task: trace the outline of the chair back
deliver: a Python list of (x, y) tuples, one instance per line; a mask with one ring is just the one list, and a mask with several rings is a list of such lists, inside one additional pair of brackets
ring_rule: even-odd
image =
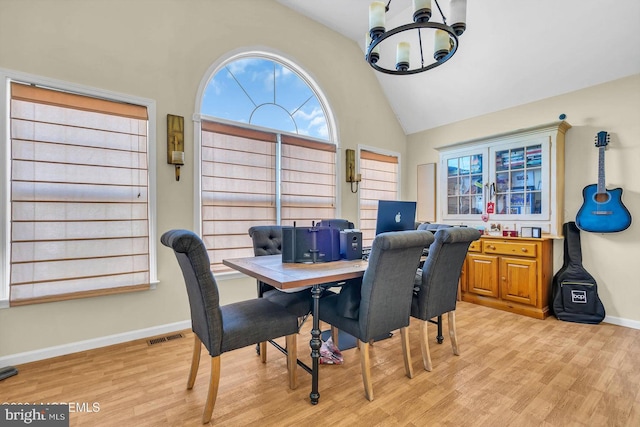
[(330, 227), (337, 228), (341, 231), (347, 229), (354, 229), (354, 223), (348, 220), (344, 219), (324, 219), (315, 224), (318, 226), (325, 226)]
[(413, 230), (406, 231), (382, 233), (376, 236), (373, 242), (367, 268), (362, 279), (361, 294), (358, 319), (360, 332), (360, 339), (365, 342), (402, 327), (407, 327), (409, 323), (413, 282), (423, 249), (431, 244), (434, 238), (432, 232)]
[(452, 226), (448, 224), (434, 223), (423, 223), (419, 225), (418, 225), (417, 229), (420, 230), (425, 230), (430, 231), (434, 233), (439, 230), (445, 228), (451, 228)]
[(462, 267), (471, 242), (480, 238), (481, 234), (477, 229), (464, 227), (446, 227), (438, 230), (435, 234), (435, 239), (429, 248), (429, 253), (422, 269), (422, 276), (418, 292), (413, 298), (411, 310), (411, 315), (422, 320), (427, 320), (456, 309), (458, 283)]
[(282, 253), (282, 227), (277, 225), (262, 225), (260, 226), (254, 226), (250, 227), (248, 233), (252, 239), (254, 251), (254, 256), (273, 255)]
[(209, 352), (213, 356), (220, 354), (223, 327), (218, 288), (213, 274), (210, 269), (210, 261), (204, 243), (196, 234), (188, 230), (175, 229), (165, 232), (161, 237), (162, 244), (173, 249), (182, 271), (187, 291), (190, 307), (193, 332), (198, 336)]

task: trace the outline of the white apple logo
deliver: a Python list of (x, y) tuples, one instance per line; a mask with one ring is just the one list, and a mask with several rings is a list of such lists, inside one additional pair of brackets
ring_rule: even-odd
[(399, 211), (395, 216), (395, 221), (396, 223), (400, 223), (401, 219), (401, 214)]

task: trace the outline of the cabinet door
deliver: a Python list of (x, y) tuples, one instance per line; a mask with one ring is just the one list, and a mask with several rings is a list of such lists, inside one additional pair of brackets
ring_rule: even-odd
[(491, 148), (489, 156), (492, 160), (489, 182), (493, 183), (495, 202), (495, 216), (505, 216), (505, 218), (524, 219), (547, 219), (549, 215), (547, 203), (549, 191), (549, 144), (548, 138), (540, 137)]
[(502, 299), (535, 306), (537, 303), (537, 261), (533, 259), (529, 259), (502, 257), (500, 260), (500, 291)]
[(486, 164), (487, 149), (478, 150), (459, 153), (453, 153), (442, 157), (441, 167), (443, 171), (441, 175), (446, 189), (443, 207), (443, 217), (450, 219), (463, 219), (471, 216), (475, 217), (484, 212), (484, 191), (487, 174)]
[(499, 269), (498, 257), (479, 254), (473, 254), (469, 253), (467, 259), (467, 291), (481, 295), (498, 298), (499, 294), (498, 275), (498, 267)]

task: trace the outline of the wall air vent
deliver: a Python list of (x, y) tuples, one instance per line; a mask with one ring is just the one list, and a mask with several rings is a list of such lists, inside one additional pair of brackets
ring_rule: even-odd
[(169, 341), (177, 339), (184, 338), (184, 335), (181, 333), (176, 333), (178, 334), (174, 334), (161, 337), (153, 338), (147, 340), (147, 343), (149, 346)]

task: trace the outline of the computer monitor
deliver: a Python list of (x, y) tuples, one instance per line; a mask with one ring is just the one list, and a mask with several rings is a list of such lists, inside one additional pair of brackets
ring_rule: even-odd
[(410, 201), (379, 200), (378, 205), (376, 228), (376, 235), (381, 233), (393, 231), (406, 231), (415, 229), (416, 208), (416, 202)]

